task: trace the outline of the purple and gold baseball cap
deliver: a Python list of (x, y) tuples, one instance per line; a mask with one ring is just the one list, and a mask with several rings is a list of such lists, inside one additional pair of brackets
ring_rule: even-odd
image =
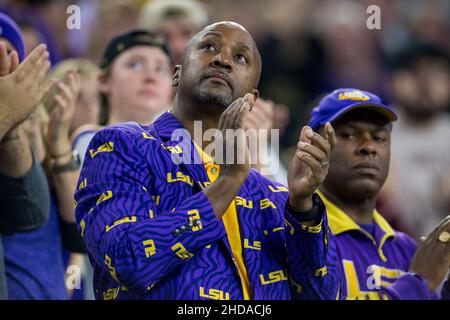
[(384, 116), (390, 121), (396, 121), (398, 117), (393, 108), (384, 104), (378, 96), (369, 92), (352, 88), (342, 88), (336, 90), (322, 98), (319, 102), (317, 106), (313, 108), (308, 125), (314, 130), (318, 129), (321, 126), (326, 124), (326, 122), (332, 122), (351, 110), (362, 108), (374, 110)]
[(25, 58), (25, 49), (23, 37), (19, 27), (14, 20), (13, 20), (7, 15), (1, 12), (0, 13), (0, 38), (4, 38), (10, 42), (17, 52), (19, 57), (19, 61), (22, 62)]

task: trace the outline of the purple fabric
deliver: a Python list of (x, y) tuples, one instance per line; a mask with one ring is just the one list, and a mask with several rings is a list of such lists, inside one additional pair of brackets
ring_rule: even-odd
[(19, 27), (14, 20), (4, 13), (0, 12), (0, 38), (4, 38), (8, 40), (13, 46), (17, 52), (19, 57), (19, 61), (22, 62), (25, 57), (25, 49), (23, 37)]

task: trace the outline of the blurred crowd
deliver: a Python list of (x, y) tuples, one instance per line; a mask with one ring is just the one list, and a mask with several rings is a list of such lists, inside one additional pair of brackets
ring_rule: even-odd
[[(41, 84), (50, 86), (39, 106), (20, 118), (20, 123), (7, 131), (0, 141), (0, 230), (4, 261), (0, 261), (0, 278), (6, 275), (9, 297), (13, 299), (92, 299), (92, 272), (81, 241), (74, 225), (73, 200), (79, 169), (90, 140), (102, 126), (128, 121), (150, 124), (161, 112), (169, 109), (174, 92), (171, 84), (173, 66), (181, 61), (184, 48), (192, 36), (211, 22), (227, 20), (238, 22), (248, 29), (258, 44), (263, 64), (258, 111), (248, 119), (247, 128), (280, 129), (279, 174), (272, 177), (284, 184), (285, 168), (295, 149), (300, 128), (306, 124), (311, 110), (320, 98), (336, 88), (354, 87), (376, 93), (397, 110), (400, 119), (393, 126), (390, 174), (378, 200), (379, 210), (394, 227), (416, 238), (429, 233), (450, 211), (450, 56), (450, 2), (446, 0), (338, 0), (211, 0), (207, 1), (179, 0), (0, 0), (0, 12), (14, 19), (23, 35), (25, 57), (16, 57), (18, 64), (33, 52), (39, 61), (38, 45), (44, 42), (49, 53), (49, 72)], [(152, 43), (147, 49), (128, 49), (122, 53), (120, 47), (131, 37), (135, 42), (141, 34), (128, 34), (124, 39), (117, 36), (134, 29), (146, 30), (146, 43)], [(368, 6), (374, 4), (381, 8), (381, 29), (369, 30), (366, 25)], [(75, 4), (80, 8), (80, 29), (67, 29), (68, 7)], [(7, 193), (14, 186), (20, 186), (30, 198), (26, 206)], [(8, 221), (5, 212), (21, 211), (31, 214), (22, 220)], [(78, 265), (82, 281), (77, 284), (77, 273), (66, 272), (66, 266)], [(0, 78), (9, 75), (0, 65)], [(8, 68), (13, 74), (17, 67), (12, 62)], [(15, 51), (13, 40), (8, 43)]]

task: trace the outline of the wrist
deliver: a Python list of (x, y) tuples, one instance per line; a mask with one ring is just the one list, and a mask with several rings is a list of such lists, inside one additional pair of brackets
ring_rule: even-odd
[(68, 141), (60, 142), (52, 142), (50, 143), (54, 146), (50, 149), (50, 157), (54, 159), (62, 157), (64, 157), (71, 154), (72, 150), (70, 142), (67, 140)]
[(312, 195), (311, 195), (307, 197), (300, 197), (292, 195), (292, 197), (290, 194), (289, 199), (289, 204), (292, 209), (298, 212), (303, 212), (311, 210), (314, 205)]
[(69, 171), (74, 171), (79, 169), (81, 165), (81, 160), (77, 151), (75, 150), (76, 151), (72, 151), (67, 155), (52, 159), (51, 164), (52, 171), (55, 175), (56, 174)]
[(236, 183), (242, 184), (247, 178), (249, 174), (249, 168), (243, 169), (229, 168), (231, 167), (222, 166), (220, 169), (220, 176), (218, 177), (222, 177), (227, 179), (229, 178)]
[(288, 200), (286, 203), (286, 209), (295, 219), (303, 224), (310, 225), (314, 225), (319, 222), (321, 217), (324, 210), (324, 204), (320, 198), (317, 194), (313, 194), (312, 199), (312, 205), (309, 209), (305, 210), (300, 210), (293, 208)]

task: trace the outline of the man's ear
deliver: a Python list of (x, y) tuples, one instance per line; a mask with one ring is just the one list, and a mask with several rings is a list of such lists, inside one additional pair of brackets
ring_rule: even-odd
[(172, 86), (176, 87), (177, 85), (178, 87), (180, 77), (181, 75), (182, 69), (182, 65), (175, 65), (173, 72), (172, 82)]
[(259, 90), (255, 88), (254, 89), (253, 88), (251, 92), (255, 97), (255, 102), (259, 97)]

